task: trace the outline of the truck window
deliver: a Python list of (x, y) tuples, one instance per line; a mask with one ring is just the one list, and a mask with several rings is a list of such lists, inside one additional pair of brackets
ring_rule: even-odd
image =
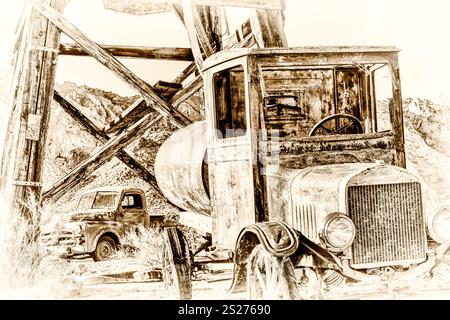
[(391, 126), (389, 110), (392, 99), (392, 82), (389, 68), (385, 63), (366, 65), (352, 63), (348, 65), (325, 66), (321, 67), (294, 66), (290, 67), (274, 66), (260, 66), (260, 82), (263, 99), (264, 125), (268, 136), (287, 137), (305, 137), (314, 135), (355, 134), (381, 132), (391, 130)]
[(141, 209), (143, 208), (141, 195), (137, 194), (127, 194), (123, 197), (122, 204), (122, 208), (127, 209)]
[(374, 94), (376, 101), (376, 121), (375, 128), (376, 132), (391, 131), (392, 127), (389, 110), (391, 106), (393, 96), (391, 74), (388, 66), (384, 65), (383, 67), (380, 67), (374, 71), (373, 75), (374, 83)]
[(117, 196), (117, 192), (97, 192), (94, 202), (92, 205), (92, 209), (100, 209), (113, 208), (116, 206)]
[(237, 66), (232, 68), (224, 70), (214, 74), (213, 81), (215, 98), (216, 126), (218, 139), (223, 139), (242, 136), (246, 135), (247, 127), (245, 88), (245, 81), (244, 68), (241, 66)]
[(266, 67), (261, 69), (260, 76), (261, 80), (260, 83), (263, 95), (264, 103), (264, 116), (265, 128), (269, 136), (274, 134), (284, 137), (296, 136), (298, 137), (307, 136), (312, 127), (319, 121), (325, 117), (334, 113), (335, 106), (334, 99), (335, 94), (334, 89), (334, 70), (331, 68), (315, 69), (304, 68), (282, 68), (278, 67)]
[(77, 211), (81, 211), (91, 209), (94, 200), (95, 194), (95, 192), (91, 192), (93, 193), (89, 193), (82, 195), (77, 206)]

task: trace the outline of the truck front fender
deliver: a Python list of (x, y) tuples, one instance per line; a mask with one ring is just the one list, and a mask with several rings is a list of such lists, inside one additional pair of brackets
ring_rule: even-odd
[(229, 292), (238, 292), (244, 290), (246, 285), (247, 272), (246, 265), (248, 257), (256, 245), (261, 244), (266, 251), (277, 257), (284, 257), (289, 256), (295, 253), (299, 245), (298, 234), (294, 229), (285, 223), (275, 222), (264, 222), (247, 226), (241, 231), (236, 242), (235, 251), (234, 268), (232, 285)]

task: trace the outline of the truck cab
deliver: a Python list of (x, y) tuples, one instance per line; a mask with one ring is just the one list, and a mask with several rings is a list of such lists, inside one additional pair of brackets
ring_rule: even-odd
[[(450, 211), (425, 212), (420, 178), (405, 169), (405, 148), (398, 49), (391, 47), (303, 47), (286, 49), (239, 49), (220, 52), (207, 59), (204, 65), (205, 121), (194, 124), (174, 134), (160, 149), (155, 163), (158, 183), (170, 201), (189, 213), (199, 213), (210, 218), (213, 245), (232, 250), (235, 255), (234, 290), (246, 289), (261, 299), (261, 291), (266, 285), (259, 283), (269, 272), (263, 261), (273, 261), (272, 267), (281, 265), (321, 282), (328, 288), (350, 281), (382, 282), (388, 279), (407, 279), (429, 273), (436, 264), (440, 253), (449, 248)], [(186, 150), (185, 158), (174, 160), (175, 150)]]

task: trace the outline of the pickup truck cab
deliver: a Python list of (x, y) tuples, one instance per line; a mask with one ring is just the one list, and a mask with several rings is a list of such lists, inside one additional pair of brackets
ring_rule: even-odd
[(150, 216), (147, 209), (147, 203), (144, 191), (140, 188), (128, 187), (104, 187), (83, 193), (79, 199), (75, 212), (64, 215), (55, 225), (43, 227), (41, 238), (48, 247), (50, 251), (66, 257), (89, 254), (96, 261), (109, 259), (120, 244), (125, 232), (142, 225), (149, 228), (151, 219), (161, 220), (162, 216)]

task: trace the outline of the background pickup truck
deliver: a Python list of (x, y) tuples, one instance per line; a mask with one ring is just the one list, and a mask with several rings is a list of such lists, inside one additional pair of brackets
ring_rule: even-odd
[(122, 187), (105, 187), (84, 193), (80, 198), (75, 212), (64, 215), (55, 225), (42, 227), (41, 239), (51, 252), (67, 257), (90, 254), (95, 261), (108, 260), (120, 244), (125, 232), (135, 229), (140, 225), (147, 227), (159, 227), (163, 225), (165, 215), (149, 215), (144, 191), (140, 188)]

